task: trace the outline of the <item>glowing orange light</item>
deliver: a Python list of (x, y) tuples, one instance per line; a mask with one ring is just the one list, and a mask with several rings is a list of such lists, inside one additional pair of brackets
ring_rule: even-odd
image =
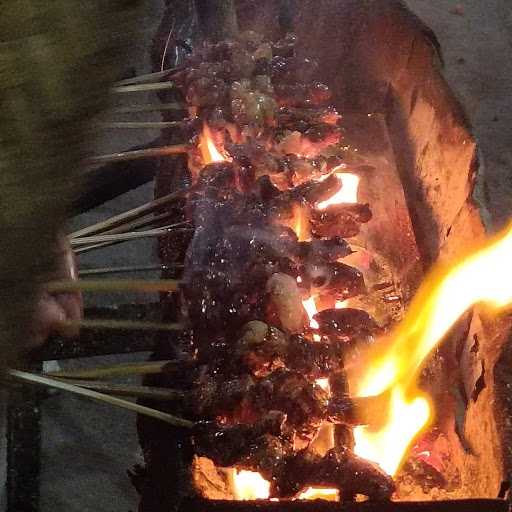
[(310, 327), (315, 330), (319, 328), (318, 322), (313, 318), (318, 312), (316, 304), (315, 297), (313, 296), (308, 299), (303, 301), (302, 302), (305, 310), (308, 315), (310, 322)]
[(270, 482), (266, 480), (258, 473), (244, 470), (240, 471), (236, 470), (233, 478), (235, 497), (238, 500), (249, 500), (268, 499), (270, 495)]
[(223, 162), (229, 159), (223, 155), (215, 145), (214, 138), (211, 130), (208, 125), (205, 123), (202, 131), (199, 136), (199, 142), (198, 147), (201, 153), (202, 158), (205, 165), (213, 163)]
[(310, 231), (309, 219), (306, 210), (302, 207), (298, 206), (294, 206), (294, 224), (292, 228), (295, 232), (298, 238), (301, 242), (310, 240), (311, 236)]
[(316, 209), (323, 210), (332, 205), (344, 203), (358, 203), (358, 194), (360, 178), (357, 175), (349, 173), (337, 172), (336, 175), (342, 184), (342, 188), (333, 196), (325, 201), (318, 204)]
[(428, 422), (432, 414), (428, 399), (414, 389), (414, 382), (421, 367), (426, 358), (461, 315), (474, 305), (481, 302), (496, 310), (512, 305), (512, 273), (509, 269), (512, 252), (512, 226), (505, 231), (465, 257), (451, 267), (438, 266), (427, 278), (412, 303), (404, 320), (391, 335), (392, 343), (384, 355), (377, 358), (365, 370), (365, 374), (354, 383), (359, 396), (372, 396), (387, 391), (389, 396), (388, 405), (388, 417), (383, 426), (373, 431), (368, 427), (358, 428), (356, 432), (356, 453), (376, 462), (390, 474), (394, 474), (398, 468), (408, 447), (415, 437)]
[(298, 497), (299, 500), (315, 500), (320, 499), (328, 501), (339, 501), (339, 492), (337, 489), (321, 488), (317, 488), (309, 487), (302, 492)]

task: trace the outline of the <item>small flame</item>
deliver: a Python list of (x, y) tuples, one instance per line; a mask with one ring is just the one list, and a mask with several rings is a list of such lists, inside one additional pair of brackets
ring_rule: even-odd
[(202, 158), (205, 165), (213, 163), (223, 162), (228, 160), (219, 150), (216, 146), (212, 132), (210, 128), (206, 122), (203, 126), (203, 130), (199, 136), (199, 142), (198, 147), (201, 153)]
[(310, 230), (309, 219), (306, 211), (303, 207), (296, 205), (293, 210), (294, 212), (294, 223), (292, 227), (297, 236), (299, 241), (302, 242), (310, 240), (311, 236)]
[(339, 492), (337, 489), (321, 488), (317, 488), (309, 487), (302, 492), (298, 497), (299, 500), (317, 500), (319, 499), (329, 501), (339, 501)]
[(235, 473), (233, 477), (235, 496), (237, 500), (253, 500), (268, 499), (270, 495), (270, 482), (264, 479), (260, 473), (243, 470), (239, 471), (235, 469)]
[(358, 194), (360, 179), (360, 177), (352, 173), (338, 172), (335, 174), (342, 184), (342, 188), (333, 196), (325, 201), (318, 204), (316, 209), (323, 210), (332, 205), (344, 203), (350, 203), (354, 204), (358, 202)]
[(384, 354), (366, 367), (357, 394), (361, 396), (377, 395), (387, 391), (389, 396), (387, 421), (383, 427), (372, 431), (367, 427), (356, 429), (356, 453), (376, 462), (391, 475), (396, 472), (409, 446), (416, 436), (427, 424), (432, 414), (428, 399), (415, 390), (414, 382), (425, 359), (438, 344), (461, 315), (474, 305), (482, 302), (495, 310), (500, 310), (512, 304), (512, 273), (509, 269), (512, 255), (512, 225), (507, 230), (489, 241), (481, 248), (460, 259), (458, 263), (450, 267), (438, 266), (427, 278), (412, 303), (405, 318), (392, 335), (393, 342)]

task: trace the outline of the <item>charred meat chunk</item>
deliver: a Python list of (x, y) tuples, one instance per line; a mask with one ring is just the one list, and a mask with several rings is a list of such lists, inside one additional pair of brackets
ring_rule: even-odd
[(194, 444), (198, 455), (210, 458), (220, 467), (227, 467), (235, 465), (246, 456), (250, 456), (251, 445), (258, 439), (266, 434), (280, 436), (286, 417), (283, 413), (276, 411), (270, 411), (260, 420), (253, 424), (223, 425), (216, 422), (202, 422), (197, 424), (193, 433)]
[(372, 218), (372, 214), (368, 204), (339, 204), (330, 206), (324, 210), (318, 210), (313, 213), (311, 221), (313, 233), (319, 237), (331, 237), (338, 236), (346, 238), (353, 237), (359, 234), (362, 224), (369, 222)]
[(312, 291), (322, 294), (329, 294), (337, 300), (341, 301), (365, 293), (366, 287), (362, 273), (355, 268), (340, 262), (320, 262), (305, 265), (300, 274), (304, 284), (310, 286)]
[(303, 261), (307, 261), (312, 263), (317, 262), (334, 262), (353, 253), (348, 243), (342, 237), (335, 237), (327, 239), (314, 239), (309, 242), (300, 242), (299, 249), (299, 256)]
[(312, 485), (326, 487), (334, 487), (340, 490), (343, 501), (350, 501), (358, 494), (362, 494), (373, 500), (389, 500), (396, 489), (392, 479), (387, 475), (375, 464), (358, 457), (348, 450), (330, 450), (330, 451), (323, 457), (302, 451), (285, 458), (275, 472), (272, 488), (272, 495), (281, 498), (290, 498), (296, 496), (304, 487)]
[(375, 321), (366, 311), (350, 308), (343, 308), (341, 309), (331, 309), (325, 310), (315, 315), (314, 318), (318, 323), (320, 333), (326, 336), (348, 341), (369, 336), (375, 333), (380, 328)]

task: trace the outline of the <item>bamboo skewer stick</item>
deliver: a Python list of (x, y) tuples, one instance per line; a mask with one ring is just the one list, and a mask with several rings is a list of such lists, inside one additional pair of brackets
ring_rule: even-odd
[(108, 219), (82, 229), (70, 234), (69, 238), (76, 238), (101, 233), (127, 223), (138, 220), (145, 215), (151, 213), (184, 197), (187, 191), (185, 190), (181, 190), (151, 201), (133, 209), (112, 217)]
[(144, 331), (164, 331), (168, 332), (181, 331), (186, 327), (182, 324), (176, 323), (149, 322), (145, 321), (127, 320), (93, 319), (85, 319), (78, 321), (65, 321), (61, 322), (61, 325), (66, 327), (77, 327), (81, 329), (115, 330)]
[(165, 366), (177, 362), (173, 360), (164, 360), (162, 361), (154, 361), (120, 364), (116, 365), (86, 369), (62, 370), (54, 372), (49, 372), (45, 374), (50, 377), (62, 379), (99, 380), (113, 378), (124, 377), (136, 375), (144, 375), (157, 374), (161, 373)]
[(150, 230), (142, 231), (132, 231), (115, 234), (102, 234), (93, 236), (74, 238), (70, 240), (71, 246), (76, 247), (107, 242), (114, 242), (134, 240), (151, 237), (156, 237), (168, 234), (172, 232), (174, 228), (182, 227), (188, 225), (189, 223), (185, 221), (180, 223), (172, 224)]
[(172, 389), (157, 387), (143, 386), (120, 384), (116, 384), (101, 382), (94, 382), (83, 380), (66, 380), (69, 384), (111, 395), (150, 399), (165, 401), (176, 401), (183, 400), (187, 396), (183, 392)]
[(115, 85), (118, 86), (130, 85), (140, 83), (148, 82), (152, 82), (156, 80), (165, 78), (171, 74), (175, 73), (184, 68), (181, 67), (174, 68), (168, 69), (162, 71), (149, 73), (135, 76), (118, 81)]
[(95, 280), (70, 280), (54, 281), (47, 284), (45, 289), (50, 293), (59, 293), (80, 291), (89, 292), (129, 292), (129, 291), (150, 293), (155, 292), (175, 292), (179, 290), (180, 282), (175, 280), (164, 280), (164, 279), (153, 281), (129, 279)]
[(169, 122), (100, 122), (95, 124), (100, 128), (107, 129), (153, 129), (160, 130), (164, 129), (177, 128), (186, 126), (186, 121), (171, 121)]
[[(96, 250), (109, 247), (125, 242), (140, 239), (149, 238), (146, 236), (142, 237), (134, 237), (123, 240), (122, 239), (118, 240), (103, 242), (95, 244), (89, 245), (75, 249), (74, 252), (77, 255)], [(151, 236), (164, 236), (170, 233), (175, 233), (187, 231), (192, 231), (193, 228), (184, 228), (178, 228), (171, 230), (168, 232), (157, 233)]]
[(159, 271), (164, 271), (171, 267), (174, 268), (181, 268), (184, 266), (182, 264), (170, 265), (160, 265), (147, 265), (133, 266), (111, 267), (106, 267), (92, 268), (79, 270), (79, 276), (83, 277), (88, 276), (93, 276), (109, 274), (124, 273), (140, 272)]
[(150, 158), (182, 154), (187, 154), (191, 147), (183, 143), (178, 145), (171, 145), (159, 147), (137, 150), (123, 152), (92, 157), (86, 161), (86, 164), (91, 165), (98, 165), (110, 162), (116, 162), (139, 159)]
[(134, 105), (123, 107), (117, 107), (110, 110), (110, 112), (120, 114), (124, 114), (144, 112), (174, 111), (186, 111), (187, 109), (186, 104), (176, 103), (161, 103), (156, 104)]
[(115, 86), (110, 89), (111, 93), (117, 94), (137, 92), (167, 90), (176, 89), (176, 85), (171, 82), (157, 82), (155, 83), (145, 83), (130, 85), (125, 85)]
[(122, 408), (133, 412), (160, 420), (177, 427), (186, 428), (193, 428), (196, 424), (189, 420), (181, 418), (126, 400), (111, 396), (55, 379), (17, 370), (8, 370), (8, 374), (12, 377), (19, 380), (48, 387), (51, 387), (65, 391), (97, 401)]
[[(163, 220), (167, 219), (173, 215), (173, 212), (166, 212), (159, 215), (149, 214), (133, 221), (122, 224), (114, 228), (106, 230), (101, 234), (118, 234), (149, 226)], [(75, 255), (104, 247), (115, 245), (111, 242), (103, 242), (80, 249), (75, 250)]]

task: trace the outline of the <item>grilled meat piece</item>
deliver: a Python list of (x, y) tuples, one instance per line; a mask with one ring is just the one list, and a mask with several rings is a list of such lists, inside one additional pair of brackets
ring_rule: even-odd
[(315, 383), (310, 381), (302, 374), (284, 369), (280, 369), (266, 377), (259, 380), (253, 389), (250, 398), (251, 405), (258, 411), (277, 410), (284, 412), (287, 416), (287, 424), (296, 431), (297, 435), (303, 439), (311, 440), (315, 437), (322, 422), (326, 417), (327, 413), (328, 399), (327, 393)]
[(259, 421), (253, 424), (221, 425), (215, 422), (204, 422), (198, 423), (193, 432), (193, 439), (197, 455), (211, 458), (219, 467), (227, 467), (236, 465), (246, 457), (251, 458), (252, 447), (257, 440), (267, 434), (280, 437), (286, 417), (283, 413), (276, 411), (270, 411)]
[(304, 286), (310, 286), (313, 293), (324, 294), (328, 294), (336, 300), (344, 300), (362, 294), (366, 292), (366, 287), (362, 273), (355, 268), (340, 262), (319, 262), (317, 263), (308, 263), (301, 269), (300, 274)]
[(371, 316), (366, 312), (362, 310), (350, 308), (343, 308), (341, 309), (331, 309), (325, 310), (315, 315), (314, 318), (319, 324), (319, 332), (326, 336), (345, 341), (351, 341), (370, 336), (379, 330), (379, 326)]
[(299, 256), (302, 261), (306, 261), (311, 263), (318, 262), (334, 262), (349, 255), (353, 252), (350, 248), (349, 244), (341, 237), (335, 237), (328, 239), (314, 239), (308, 242), (300, 242), (299, 247)]
[(303, 451), (286, 457), (274, 471), (271, 492), (272, 496), (282, 498), (290, 498), (295, 496), (306, 486), (334, 487), (340, 490), (343, 501), (351, 501), (358, 494), (362, 494), (373, 500), (388, 500), (396, 489), (392, 479), (387, 475), (375, 464), (358, 457), (351, 452), (346, 450), (331, 450), (323, 457)]
[(324, 210), (314, 211), (311, 219), (312, 229), (315, 236), (320, 237), (331, 237), (338, 236), (346, 238), (354, 237), (359, 234), (362, 224), (369, 222), (372, 218), (372, 214), (368, 204), (339, 204), (330, 206)]

